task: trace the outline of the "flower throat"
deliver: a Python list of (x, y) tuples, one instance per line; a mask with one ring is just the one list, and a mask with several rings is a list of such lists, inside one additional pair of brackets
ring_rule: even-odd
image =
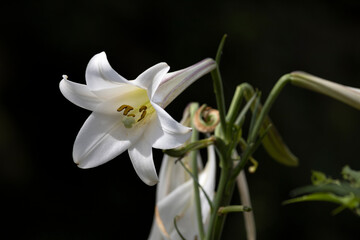
[(148, 106), (145, 105), (150, 105), (149, 108), (152, 108), (151, 104), (147, 104), (143, 105), (139, 108), (138, 109), (139, 114), (141, 114), (140, 116), (136, 117), (136, 110), (132, 106), (123, 104), (125, 105), (121, 105), (117, 110), (117, 112), (123, 112), (124, 117), (122, 122), (126, 128), (131, 128), (135, 123), (139, 122), (145, 118), (147, 114)]

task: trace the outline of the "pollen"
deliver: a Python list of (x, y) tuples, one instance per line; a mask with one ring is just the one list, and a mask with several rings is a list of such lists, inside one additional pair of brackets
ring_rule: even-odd
[(147, 113), (147, 106), (143, 105), (139, 108), (138, 109), (139, 113), (141, 113), (140, 117), (135, 121), (137, 114), (131, 113), (130, 112), (134, 110), (134, 107), (133, 107), (129, 105), (121, 105), (117, 110), (117, 112), (122, 112), (123, 110), (123, 115), (126, 116), (123, 120), (122, 120), (126, 128), (131, 128), (134, 123), (137, 122), (138, 122), (145, 118), (145, 117)]
[(137, 120), (137, 122), (138, 122), (145, 118), (146, 114), (146, 111), (147, 107), (145, 106), (141, 106), (139, 110), (139, 112), (142, 112), (140, 119)]
[(117, 110), (118, 112), (122, 112), (120, 111), (124, 110), (123, 114), (126, 115), (128, 115), (129, 112), (134, 109), (134, 108), (129, 105), (124, 105), (120, 106)]

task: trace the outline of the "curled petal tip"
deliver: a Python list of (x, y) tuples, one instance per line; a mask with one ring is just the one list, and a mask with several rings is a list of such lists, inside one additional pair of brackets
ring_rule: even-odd
[(84, 166), (81, 165), (79, 161), (74, 161), (74, 162), (78, 168), (84, 169)]
[(74, 162), (78, 168), (84, 169), (85, 168), (79, 161), (75, 161), (74, 159)]
[(147, 185), (149, 186), (153, 186), (157, 184), (159, 181), (158, 177), (156, 176), (157, 177), (152, 176), (150, 179), (150, 177), (146, 177), (139, 175), (139, 172), (138, 175), (143, 182)]
[(106, 57), (107, 56), (105, 52), (106, 51), (103, 51), (95, 55), (96, 56), (97, 55), (102, 57)]
[(209, 68), (209, 70), (211, 70), (215, 69), (217, 64), (215, 60), (211, 58), (207, 58), (205, 59), (200, 63), (204, 63), (208, 64)]
[(147, 185), (152, 186), (156, 185), (159, 181), (160, 180), (155, 180), (157, 181), (153, 181), (146, 183)]
[(207, 61), (213, 63), (215, 65), (216, 65), (216, 61), (214, 59), (210, 58), (207, 58), (202, 61)]

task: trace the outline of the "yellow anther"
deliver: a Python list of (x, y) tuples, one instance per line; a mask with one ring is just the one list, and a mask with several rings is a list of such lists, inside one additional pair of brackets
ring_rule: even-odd
[[(120, 106), (117, 110), (118, 112), (122, 112), (120, 111), (124, 110), (123, 115), (127, 115), (130, 111), (134, 109), (134, 108), (128, 105), (124, 105)], [(132, 115), (135, 117), (135, 115), (131, 114)]]
[(143, 119), (146, 115), (146, 111), (147, 107), (145, 106), (141, 106), (139, 110), (139, 112), (142, 112), (140, 119), (137, 120), (137, 122), (138, 122)]
[(145, 106), (141, 106), (139, 110), (139, 112), (141, 112), (147, 109), (147, 107)]

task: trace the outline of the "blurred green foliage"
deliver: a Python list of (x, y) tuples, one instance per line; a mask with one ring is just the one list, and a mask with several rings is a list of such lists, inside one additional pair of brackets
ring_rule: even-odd
[(307, 186), (294, 190), (292, 193), (293, 196), (304, 195), (283, 202), (283, 204), (287, 204), (299, 202), (312, 201), (323, 201), (336, 203), (340, 205), (339, 207), (332, 211), (334, 215), (347, 208), (353, 211), (356, 215), (360, 216), (360, 171), (356, 171), (351, 169), (348, 165), (343, 167), (341, 174), (342, 173), (343, 180), (334, 179), (330, 177), (328, 177), (323, 173), (319, 171), (313, 171), (311, 179), (312, 181), (312, 185)]

